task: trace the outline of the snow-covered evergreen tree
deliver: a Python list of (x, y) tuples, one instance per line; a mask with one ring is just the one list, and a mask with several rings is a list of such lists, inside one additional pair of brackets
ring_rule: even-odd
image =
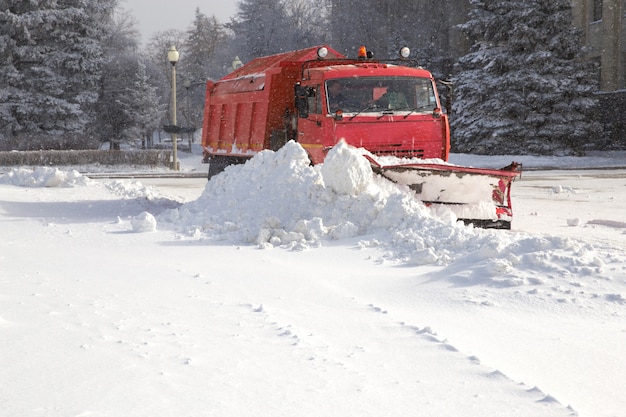
[(387, 50), (386, 46), (388, 38), (394, 36), (394, 32), (400, 27), (387, 28), (385, 13), (388, 9), (388, 2), (353, 0), (331, 0), (332, 10), (329, 18), (331, 25), (330, 30), (332, 34), (331, 42), (333, 47), (345, 55), (355, 57), (360, 46), (364, 45), (379, 58), (387, 58)]
[(203, 13), (197, 8), (195, 12), (195, 17), (191, 27), (187, 32), (187, 38), (182, 52), (185, 57), (183, 72), (186, 79), (197, 81), (204, 81), (209, 78), (215, 79), (223, 76), (221, 63), (218, 60), (220, 50), (227, 39), (227, 35), (223, 25), (219, 23), (214, 15), (210, 17)]
[(169, 29), (153, 34), (149, 40), (145, 49), (149, 53), (148, 57), (152, 65), (149, 67), (159, 74), (161, 81), (159, 85), (167, 87), (162, 90), (164, 100), (167, 101), (170, 93), (169, 85), (172, 71), (171, 64), (168, 60), (167, 50), (174, 45), (180, 53), (179, 60), (176, 66), (179, 68), (184, 67), (188, 58), (188, 54), (182, 52), (186, 50), (187, 32), (176, 29)]
[[(98, 97), (97, 88), (103, 62), (100, 41), (116, 0), (108, 0), (96, 2), (85, 0), (42, 0), (38, 1), (0, 0), (0, 52), (3, 58), (0, 62), (0, 133), (5, 141), (16, 143), (18, 139), (22, 141), (35, 138), (55, 136), (62, 138), (84, 135), (93, 118), (93, 107)], [(41, 147), (43, 144), (22, 144), (22, 147)]]
[(324, 6), (309, 0), (243, 0), (238, 3), (238, 11), (236, 17), (226, 26), (234, 32), (233, 44), (238, 56), (245, 62), (253, 58), (259, 57), (322, 44), (328, 40)]
[(375, 58), (386, 59), (397, 59), (399, 50), (403, 47), (408, 46), (421, 65), (437, 74), (438, 77), (448, 76), (451, 71), (451, 64), (464, 46), (457, 42), (458, 50), (450, 47), (452, 17), (458, 15), (463, 9), (454, 5), (467, 0), (452, 0), (444, 2), (433, 0), (329, 0), (331, 12), (328, 18), (330, 23), (331, 45), (336, 49), (349, 56), (356, 56), (359, 46), (365, 45)]
[(581, 58), (582, 51), (579, 32), (572, 25), (570, 0), (472, 0), (471, 19), (460, 28), (475, 42), (471, 52), (459, 59), (460, 69), (455, 78), (455, 110), (452, 116), (453, 136), (453, 148), (459, 152), (494, 153), (537, 153), (582, 152), (586, 144), (600, 139), (600, 125), (592, 119), (596, 102), (591, 94), (597, 90), (597, 79), (593, 67)]
[(101, 142), (110, 142), (110, 149), (120, 149), (121, 143), (143, 139), (159, 128), (160, 121), (165, 109), (157, 88), (150, 80), (146, 70), (146, 65), (140, 57), (126, 54), (118, 56), (107, 64), (105, 73), (102, 79), (101, 95), (98, 104), (97, 135)]
[(188, 127), (199, 127), (202, 121), (204, 106), (206, 83), (207, 79), (218, 79), (230, 72), (230, 65), (236, 55), (227, 50), (229, 37), (224, 25), (219, 23), (214, 15), (208, 16), (196, 8), (195, 17), (192, 24), (186, 33), (186, 39), (182, 48), (181, 55), (184, 59), (179, 67), (179, 75), (183, 81), (179, 93), (179, 111), (182, 117), (177, 120)]
[(153, 80), (147, 69), (148, 59), (138, 53), (139, 36), (134, 19), (127, 13), (117, 13), (109, 26), (104, 41), (104, 54), (105, 62), (99, 88), (100, 95), (97, 105), (97, 114), (95, 126), (95, 134), (101, 142), (110, 142), (110, 149), (118, 149), (121, 143), (147, 137), (159, 127), (159, 122), (165, 109), (160, 103), (164, 102), (157, 86), (166, 84), (166, 79)]
[(125, 103), (130, 90), (130, 85), (132, 81), (137, 62), (134, 56), (127, 54), (121, 55), (121, 54), (112, 59), (105, 65), (103, 75), (101, 80), (100, 97), (97, 108), (97, 113), (96, 134), (101, 143), (110, 142), (110, 149), (119, 149), (120, 144), (129, 138), (126, 133), (133, 127), (132, 115), (127, 112)]
[(329, 27), (328, 18), (328, 9), (325, 5), (326, 1), (312, 0), (285, 0), (285, 7), (287, 12), (289, 25), (293, 28), (294, 38), (294, 43), (296, 48), (303, 48), (321, 44), (328, 42), (329, 38), (328, 31)]
[(136, 69), (133, 75), (128, 94), (121, 100), (121, 106), (124, 112), (129, 115), (132, 122), (132, 127), (126, 132), (126, 137), (133, 139), (148, 136), (159, 127), (162, 112), (165, 110), (165, 106), (161, 103), (157, 87), (151, 83), (149, 75), (147, 71), (146, 65), (142, 60), (138, 60), (136, 64)]
[(245, 62), (253, 58), (288, 51), (294, 49), (293, 31), (288, 25), (287, 15), (283, 0), (241, 0), (238, 4), (238, 13), (228, 26), (235, 34), (234, 41), (240, 51), (238, 55)]

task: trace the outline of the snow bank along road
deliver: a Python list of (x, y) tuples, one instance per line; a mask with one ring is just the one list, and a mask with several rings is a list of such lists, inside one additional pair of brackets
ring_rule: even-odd
[[(617, 244), (626, 245), (626, 169), (615, 169), (585, 170), (542, 170), (523, 172), (521, 179), (514, 181), (512, 194), (514, 213), (513, 230), (536, 233), (547, 233), (567, 237), (606, 239)], [(141, 178), (142, 183), (160, 190), (162, 194), (179, 196), (189, 201), (200, 197), (206, 183), (206, 177), (200, 178)]]
[[(237, 181), (240, 193), (218, 200), (202, 178), (86, 182), (79, 176), (59, 174), (43, 188), (34, 173), (19, 185), (0, 183), (0, 412), (3, 416), (203, 416), (207, 415), (340, 416), (460, 415), (622, 417), (626, 408), (624, 347), (626, 343), (625, 172), (528, 172), (513, 187), (515, 217), (512, 231), (479, 231), (441, 223), (417, 205), (374, 182), (361, 183), (361, 195), (331, 193), (316, 186), (316, 176), (295, 154), (281, 154), (281, 168), (293, 163), (301, 181), (286, 182), (284, 172), (273, 177), (274, 159), (263, 160), (267, 179)], [(261, 212), (263, 207), (240, 207), (241, 197), (251, 204), (264, 193), (282, 198), (264, 200), (276, 217), (256, 231), (247, 210)], [(294, 214), (302, 220), (289, 229), (281, 214), (310, 209), (310, 198), (323, 199), (316, 219)], [(358, 232), (358, 218), (370, 218), (380, 228)], [(373, 214), (371, 194), (386, 199), (389, 212), (382, 206)], [(271, 187), (273, 183), (295, 195), (287, 207), (280, 204), (290, 197)], [(238, 241), (237, 237), (257, 235), (257, 243)], [(212, 187), (231, 188), (226, 177)], [(212, 203), (213, 214), (200, 209)]]

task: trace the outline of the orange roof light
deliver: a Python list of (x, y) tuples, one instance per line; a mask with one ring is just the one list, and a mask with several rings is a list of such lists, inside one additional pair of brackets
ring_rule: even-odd
[(365, 46), (360, 46), (358, 53), (358, 57), (359, 59), (363, 59), (367, 58), (367, 50)]

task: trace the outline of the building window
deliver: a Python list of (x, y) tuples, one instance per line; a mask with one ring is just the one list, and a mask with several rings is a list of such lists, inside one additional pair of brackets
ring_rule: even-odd
[(592, 19), (593, 21), (597, 21), (602, 20), (602, 16), (603, 0), (593, 0), (593, 4)]

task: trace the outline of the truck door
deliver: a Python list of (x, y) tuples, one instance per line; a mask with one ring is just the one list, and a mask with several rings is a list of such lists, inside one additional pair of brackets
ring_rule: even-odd
[(296, 91), (296, 107), (298, 111), (298, 118), (296, 139), (306, 151), (314, 164), (321, 163), (324, 157), (323, 146), (323, 122), (321, 92), (320, 85), (313, 85), (311, 86), (297, 86)]

